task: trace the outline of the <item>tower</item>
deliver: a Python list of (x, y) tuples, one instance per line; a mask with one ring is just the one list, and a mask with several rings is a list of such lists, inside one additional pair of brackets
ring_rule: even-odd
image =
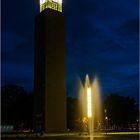
[(34, 81), (35, 103), (35, 128), (37, 131), (54, 132), (62, 132), (66, 130), (66, 44), (65, 23), (65, 19), (64, 15), (62, 11), (62, 0), (41, 0), (40, 3), (40, 13), (36, 16), (35, 25), (35, 62)]

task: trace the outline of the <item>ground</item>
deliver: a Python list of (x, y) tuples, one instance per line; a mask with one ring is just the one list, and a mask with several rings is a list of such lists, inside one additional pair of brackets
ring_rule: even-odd
[(2, 140), (26, 140), (24, 139), (29, 140), (139, 140), (139, 135), (140, 133), (136, 132), (116, 132), (112, 133), (99, 133), (94, 135), (94, 137), (90, 137), (87, 135), (81, 135), (80, 133), (76, 133), (62, 134), (46, 134), (40, 137), (38, 136), (26, 134), (27, 135), (2, 135)]

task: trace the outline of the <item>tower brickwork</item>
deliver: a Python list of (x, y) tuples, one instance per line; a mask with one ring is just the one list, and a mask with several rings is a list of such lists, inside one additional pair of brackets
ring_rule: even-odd
[(34, 81), (35, 103), (35, 128), (37, 131), (54, 132), (61, 132), (66, 131), (66, 40), (65, 17), (63, 13), (59, 11), (49, 8), (48, 8), (44, 10), (38, 15), (37, 15), (35, 23), (35, 71), (34, 73), (35, 77)]

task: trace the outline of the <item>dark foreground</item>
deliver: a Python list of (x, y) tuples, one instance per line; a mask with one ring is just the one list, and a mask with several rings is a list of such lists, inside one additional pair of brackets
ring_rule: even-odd
[(61, 135), (61, 134), (44, 135), (40, 137), (40, 136), (23, 135), (4, 135), (2, 136), (2, 140), (139, 140), (139, 133), (130, 133), (132, 132), (124, 133), (117, 132), (113, 133), (107, 133), (109, 134), (103, 133), (105, 134), (101, 133), (99, 135), (99, 133), (94, 135), (94, 137), (90, 137), (86, 135), (74, 134), (65, 134)]

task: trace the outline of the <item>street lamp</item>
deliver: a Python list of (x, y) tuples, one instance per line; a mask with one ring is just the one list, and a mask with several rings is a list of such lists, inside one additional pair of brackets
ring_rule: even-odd
[(105, 120), (108, 120), (108, 117), (106, 115)]
[(105, 127), (106, 131), (108, 127), (108, 118), (107, 113), (107, 109), (104, 109), (105, 117)]

